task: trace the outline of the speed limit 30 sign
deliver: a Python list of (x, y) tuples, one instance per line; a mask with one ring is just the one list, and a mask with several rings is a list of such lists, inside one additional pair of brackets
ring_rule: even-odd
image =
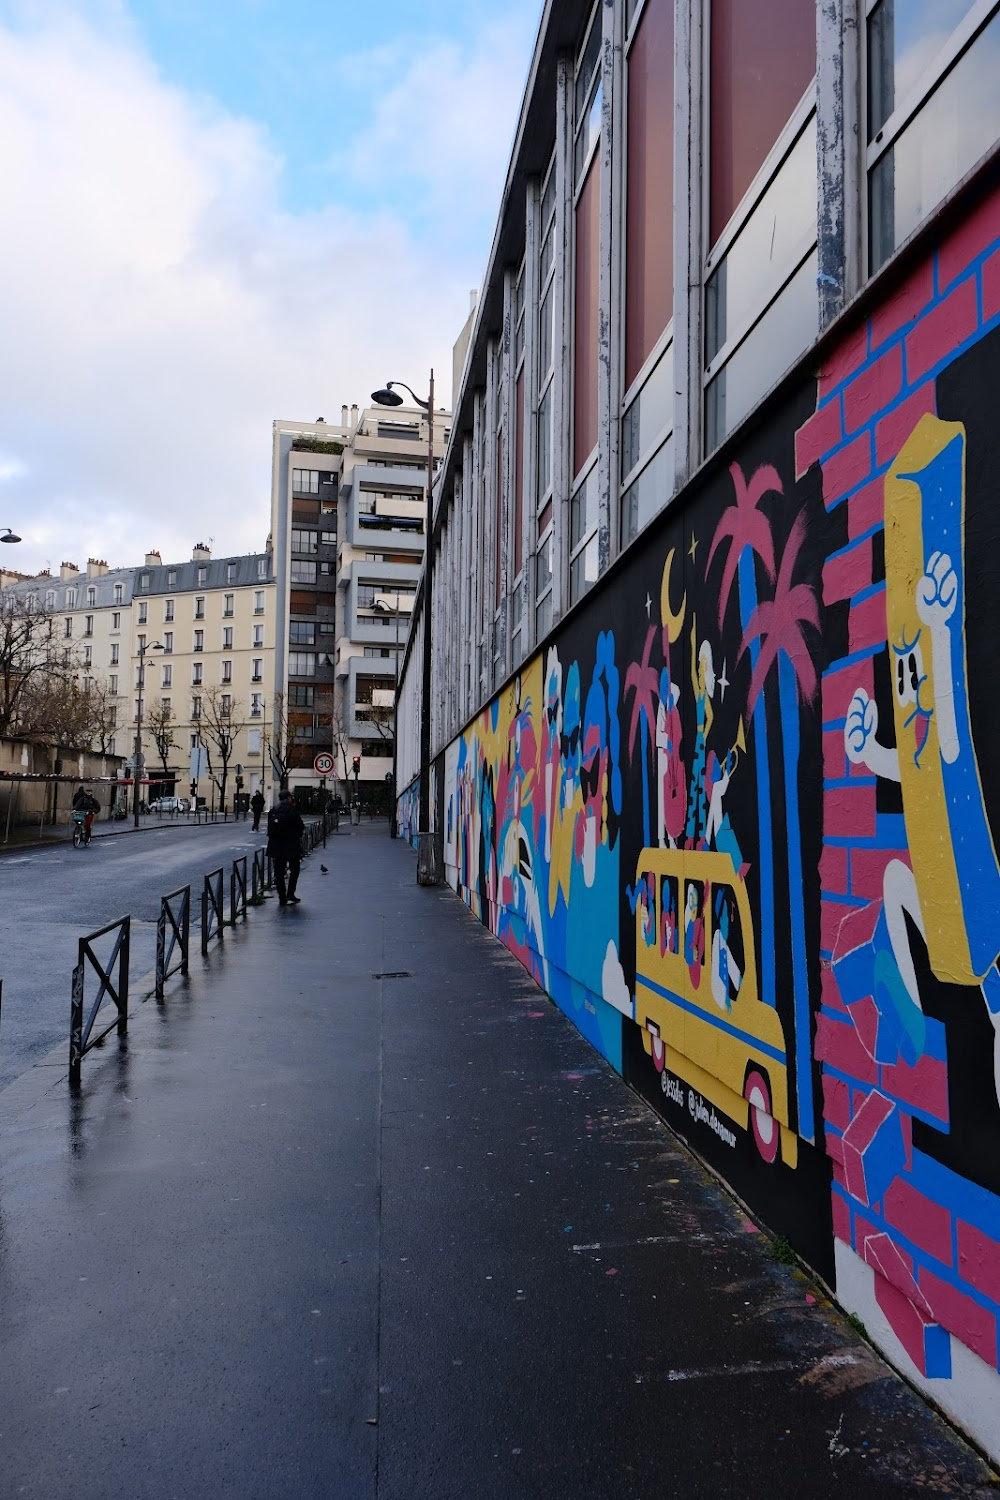
[(324, 777), (330, 775), (334, 769), (334, 759), (332, 755), (328, 753), (319, 753), (314, 760), (314, 770), (319, 776)]

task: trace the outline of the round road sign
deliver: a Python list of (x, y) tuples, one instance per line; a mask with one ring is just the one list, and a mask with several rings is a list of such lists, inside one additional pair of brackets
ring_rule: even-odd
[(314, 769), (317, 774), (322, 777), (326, 777), (332, 773), (334, 769), (334, 761), (333, 756), (328, 753), (319, 753), (314, 760)]

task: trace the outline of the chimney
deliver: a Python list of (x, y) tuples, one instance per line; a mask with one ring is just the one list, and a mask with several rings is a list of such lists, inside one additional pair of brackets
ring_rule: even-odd
[(358, 406), (356, 403), (351, 405), (350, 412), (350, 420), (352, 428), (356, 428), (358, 423)]
[(194, 545), (192, 556), (192, 560), (197, 562), (202, 561), (208, 561), (211, 557), (211, 551), (204, 543), (200, 542)]
[(104, 560), (92, 558), (88, 558), (87, 565), (87, 578), (95, 578), (105, 576), (109, 570), (108, 563)]
[(325, 419), (322, 415), (316, 419), (316, 425), (325, 425)]
[(145, 567), (159, 566), (161, 563), (161, 556), (158, 550), (152, 550), (145, 553)]
[(341, 426), (345, 428), (348, 426), (349, 418), (349, 409), (347, 404), (342, 404), (342, 409)]
[(64, 581), (68, 579), (72, 579), (78, 576), (80, 570), (76, 564), (63, 561), (60, 565), (60, 580)]

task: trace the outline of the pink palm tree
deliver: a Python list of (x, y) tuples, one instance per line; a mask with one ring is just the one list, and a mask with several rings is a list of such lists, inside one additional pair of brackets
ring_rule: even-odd
[(629, 755), (634, 756), (635, 741), (644, 711), (647, 725), (655, 725), (659, 685), (659, 673), (651, 663), (650, 657), (656, 633), (656, 627), (650, 626), (647, 632), (641, 663), (632, 662), (626, 671), (624, 689), (625, 696), (632, 692), (634, 696), (629, 738)]
[(793, 584), (792, 579), (806, 531), (805, 515), (801, 512), (793, 525), (781, 559), (773, 599), (757, 605), (746, 627), (739, 655), (741, 659), (754, 640), (760, 640), (760, 650), (753, 672), (748, 694), (748, 713), (752, 713), (766, 679), (781, 653), (793, 667), (799, 701), (814, 702), (818, 688), (818, 676), (806, 643), (804, 629), (808, 625), (818, 633), (820, 629), (819, 607), (813, 586), (803, 583)]
[[(774, 549), (770, 523), (759, 507), (761, 499), (768, 493), (782, 495), (783, 488), (779, 475), (773, 466), (767, 464), (759, 466), (747, 481), (739, 464), (735, 462), (729, 466), (735, 493), (735, 503), (726, 509), (716, 529), (709, 552), (706, 571), (710, 569), (716, 552), (727, 539), (730, 543), (722, 577), (719, 599), (719, 624), (721, 628), (744, 549), (749, 546), (762, 563), (769, 579), (773, 582), (775, 575)], [(755, 601), (744, 598), (741, 582), (741, 623), (745, 629), (747, 616)]]

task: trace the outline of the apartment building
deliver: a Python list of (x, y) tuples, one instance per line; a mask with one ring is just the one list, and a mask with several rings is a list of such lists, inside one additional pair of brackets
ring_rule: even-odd
[[(319, 750), (333, 750), (339, 783), (350, 778), (355, 756), (360, 758), (360, 782), (384, 785), (392, 773), (396, 663), (405, 645), (424, 545), (428, 435), (426, 414), (417, 408), (344, 408), (340, 424), (275, 421), (273, 432), (272, 518), (279, 611), (285, 619), (285, 638), (276, 655), (276, 690), (288, 704), (293, 781), (313, 782), (312, 762)], [(435, 422), (436, 449), (442, 453), (449, 429), (448, 413), (439, 413)]]
[[(431, 588), (419, 587), (399, 695), (399, 825), (426, 846), (436, 829), (447, 879), (600, 1052), (825, 1279), (892, 1360), (996, 1457), (1000, 1451), (1000, 941), (1000, 742), (994, 720), (997, 398), (1000, 356), (1000, 4), (986, 0), (920, 5), (898, 0), (546, 0), (456, 402), (429, 546)], [(422, 645), (431, 633), (431, 701), (422, 704)], [(420, 765), (424, 709), (431, 718), (431, 767)], [(415, 825), (422, 789), (432, 817)]]

